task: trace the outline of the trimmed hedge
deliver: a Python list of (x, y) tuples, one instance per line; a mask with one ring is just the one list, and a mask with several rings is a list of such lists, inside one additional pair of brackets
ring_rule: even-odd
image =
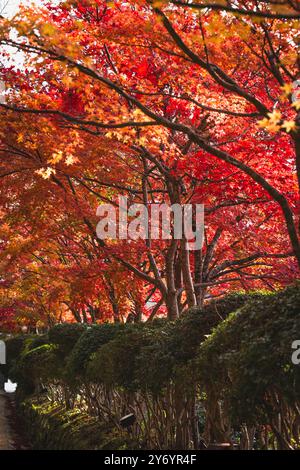
[(255, 298), (235, 312), (230, 315), (228, 319), (221, 323), (201, 346), (198, 362), (199, 372), (199, 380), (204, 384), (210, 384), (218, 393), (222, 393), (230, 403), (231, 414), (239, 422), (245, 420), (252, 422), (264, 422), (265, 416), (262, 407), (266, 392), (271, 388), (275, 386), (283, 397), (292, 403), (300, 399), (300, 368), (292, 364), (291, 358), (292, 352), (291, 346), (293, 341), (300, 338), (300, 290), (298, 286), (289, 288), (275, 295), (270, 295), (262, 299)]
[(71, 351), (67, 361), (66, 372), (71, 382), (81, 378), (85, 375), (87, 366), (91, 356), (94, 353), (103, 345), (112, 340), (116, 335), (124, 330), (125, 326), (120, 324), (105, 324), (89, 326), (81, 335)]
[(61, 356), (64, 357), (68, 355), (73, 349), (75, 345), (86, 329), (86, 325), (76, 323), (72, 324), (65, 323), (63, 324), (58, 324), (51, 328), (48, 335), (49, 339), (49, 342), (54, 344), (58, 346)]
[[(60, 400), (60, 406), (70, 407), (78, 411), (78, 406), (99, 422), (109, 427), (119, 435), (120, 430), (119, 421), (122, 415), (135, 410), (137, 422), (132, 432), (134, 442), (142, 447), (175, 448), (179, 445), (197, 445), (197, 427), (202, 430), (207, 439), (241, 439), (246, 426), (260, 425), (270, 427), (281, 448), (296, 447), (300, 428), (299, 402), (300, 390), (300, 368), (291, 363), (292, 341), (300, 338), (300, 288), (296, 285), (278, 293), (233, 294), (210, 303), (202, 309), (193, 308), (174, 323), (156, 319), (153, 323), (131, 324), (106, 324), (89, 326), (77, 325), (58, 325), (49, 331), (49, 335), (41, 338), (21, 337), (9, 340), (12, 357), (10, 361), (11, 369), (24, 391), (28, 394), (50, 387), (51, 405), (58, 405), (52, 401)], [(274, 423), (280, 413), (286, 428), (291, 429), (281, 438)], [(274, 387), (277, 395), (274, 400)]]

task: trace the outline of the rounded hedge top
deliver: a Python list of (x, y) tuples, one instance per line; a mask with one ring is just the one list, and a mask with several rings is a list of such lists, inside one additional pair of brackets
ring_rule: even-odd
[(278, 293), (262, 298), (255, 298), (239, 309), (220, 324), (200, 347), (198, 362), (198, 376), (203, 386), (215, 392), (220, 398), (225, 397), (229, 401), (232, 415), (237, 420), (257, 421), (265, 419), (262, 403), (266, 405), (265, 412), (267, 408), (267, 394), (276, 389), (279, 395), (290, 403), (296, 402), (300, 395), (300, 368), (292, 364), (291, 358), (292, 352), (291, 346), (294, 339), (299, 339), (300, 331), (300, 289), (298, 284)]

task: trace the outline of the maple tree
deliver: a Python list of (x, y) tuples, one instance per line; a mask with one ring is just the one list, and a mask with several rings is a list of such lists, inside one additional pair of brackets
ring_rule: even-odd
[[(299, 275), (300, 255), (299, 226), (300, 147), (300, 103), (294, 96), (293, 84), (299, 77), (299, 61), (296, 38), (300, 15), (298, 3), (292, 1), (182, 2), (155, 1), (113, 2), (83, 0), (23, 8), (12, 20), (2, 19), (1, 34), (3, 61), (1, 72), (6, 91), (1, 104), (1, 130), (0, 195), (2, 208), (1, 259), (3, 278), (8, 280), (12, 298), (19, 294), (20, 309), (50, 324), (71, 313), (76, 321), (124, 320), (128, 316), (136, 320), (165, 312), (173, 320), (189, 307), (202, 304), (206, 298), (221, 295), (229, 290), (262, 288), (273, 289), (290, 283)], [(97, 204), (108, 202), (115, 204), (119, 194), (126, 195), (131, 203), (144, 203), (148, 208), (154, 203), (203, 203), (205, 207), (205, 237), (203, 249), (189, 252), (186, 240), (98, 240), (95, 233)], [(15, 62), (11, 51), (20, 51)]]

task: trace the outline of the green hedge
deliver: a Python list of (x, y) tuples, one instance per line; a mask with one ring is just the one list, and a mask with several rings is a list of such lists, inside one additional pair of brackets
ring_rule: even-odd
[(268, 401), (267, 393), (275, 388), (281, 399), (292, 405), (299, 401), (300, 393), (300, 367), (292, 364), (291, 357), (293, 352), (291, 348), (292, 342), (296, 339), (300, 339), (300, 290), (299, 284), (276, 294), (260, 298), (254, 298), (238, 310), (230, 315), (228, 319), (220, 324), (200, 347), (198, 362), (198, 372), (199, 380), (203, 386), (229, 401), (231, 417), (238, 423), (245, 421), (249, 423), (266, 423), (270, 418), (270, 413), (274, 415), (278, 412)]
[[(105, 420), (111, 417), (112, 431), (117, 432), (119, 419), (122, 413), (129, 412), (134, 403), (140, 400), (138, 415), (144, 421), (136, 435), (145, 434), (140, 443), (159, 441), (161, 446), (176, 445), (169, 436), (163, 441), (164, 430), (156, 429), (156, 435), (150, 426), (155, 426), (154, 413), (161, 413), (167, 435), (174, 426), (181, 427), (180, 405), (186, 414), (186, 419), (195, 424), (194, 410), (198, 409), (199, 426), (205, 430), (205, 404), (212, 404), (210, 410), (220, 405), (226, 416), (225, 422), (233, 426), (232, 435), (245, 425), (258, 424), (274, 427), (273, 419), (282, 411), (270, 396), (276, 390), (281, 407), (288, 410), (283, 418), (293, 430), (290, 434), (286, 433), (282, 446), (296, 446), (297, 426), (300, 390), (300, 367), (291, 364), (292, 341), (300, 338), (300, 288), (296, 285), (278, 293), (233, 294), (210, 303), (202, 309), (196, 308), (191, 309), (175, 322), (156, 320), (151, 323), (133, 324), (104, 324), (91, 326), (62, 324), (51, 329), (48, 335), (39, 338), (20, 336), (7, 341), (9, 360), (7, 373), (15, 377), (26, 394), (35, 393), (39, 382), (46, 388), (48, 383), (57, 384), (62, 388), (61, 396), (66, 398), (67, 406), (76, 406), (80, 394), (92, 416), (96, 412), (101, 421), (102, 406), (106, 407)], [(145, 408), (151, 402), (151, 411), (145, 414)], [(165, 412), (165, 407), (176, 407)], [(210, 426), (214, 426), (213, 416)]]
[[(199, 346), (215, 326), (223, 323), (229, 313), (248, 302), (265, 302), (266, 295), (259, 293), (241, 294), (237, 293), (212, 301), (202, 309), (195, 307), (191, 309), (176, 322), (168, 322), (164, 320), (156, 320), (151, 323), (135, 324), (105, 324), (88, 326), (79, 324), (59, 324), (52, 328), (48, 334), (40, 337), (23, 335), (7, 341), (10, 372), (13, 378), (32, 391), (32, 382), (36, 382), (39, 377), (43, 380), (55, 378), (63, 380), (70, 385), (75, 386), (83, 380), (88, 380), (108, 385), (124, 387), (130, 390), (148, 390), (156, 394), (163, 390), (167, 383), (186, 367), (188, 371), (193, 367)], [(17, 357), (19, 358), (17, 367), (15, 367)]]
[(86, 329), (86, 325), (76, 323), (74, 324), (62, 323), (64, 324), (58, 324), (51, 328), (49, 332), (49, 342), (54, 344), (58, 346), (60, 353), (62, 357), (66, 357), (73, 349), (75, 345)]
[(120, 332), (124, 330), (125, 326), (118, 324), (109, 324), (93, 325), (87, 328), (82, 334), (74, 346), (67, 360), (66, 372), (71, 382), (82, 378), (85, 374), (90, 357), (94, 353), (103, 345), (110, 341)]

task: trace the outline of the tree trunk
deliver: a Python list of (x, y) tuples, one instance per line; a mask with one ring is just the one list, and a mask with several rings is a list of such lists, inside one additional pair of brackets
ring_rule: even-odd
[(191, 273), (189, 254), (189, 252), (187, 248), (187, 242), (185, 238), (184, 237), (181, 241), (181, 253), (182, 267), (183, 281), (185, 289), (188, 305), (189, 307), (193, 307), (197, 304), (194, 289), (193, 281)]
[(167, 287), (166, 302), (168, 313), (168, 319), (172, 321), (176, 320), (178, 318), (179, 314), (177, 299), (177, 295), (175, 281), (175, 270), (174, 268), (175, 256), (177, 248), (177, 240), (173, 239), (167, 253), (166, 258), (166, 277)]

